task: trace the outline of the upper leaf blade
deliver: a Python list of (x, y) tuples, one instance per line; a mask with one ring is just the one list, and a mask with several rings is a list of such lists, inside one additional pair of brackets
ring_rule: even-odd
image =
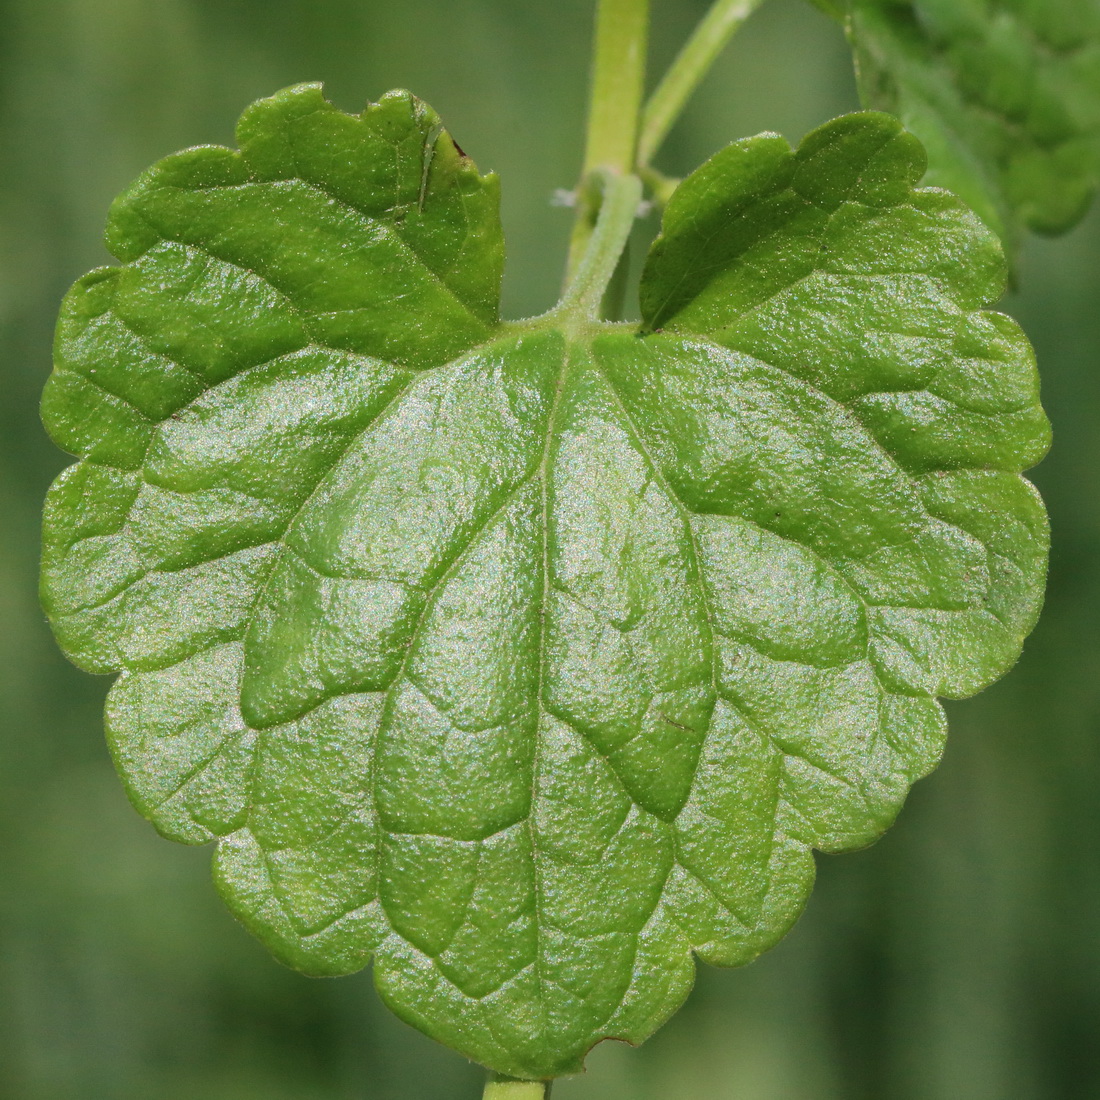
[[(934, 189), (913, 190), (924, 169), (920, 147), (889, 115), (849, 115), (817, 129), (793, 155), (780, 139), (765, 136), (734, 144), (696, 171), (671, 203), (646, 267), (641, 304), (647, 325), (669, 334), (705, 335), (736, 354), (728, 368), (736, 379), (734, 408), (711, 412), (730, 421), (717, 436), (695, 410), (708, 407), (698, 380), (706, 375), (654, 364), (642, 422), (665, 423), (659, 438), (685, 476), (684, 490), (702, 511), (734, 510), (784, 536), (807, 542), (827, 560), (865, 559), (850, 578), (870, 599), (897, 604), (940, 598), (952, 609), (961, 630), (945, 629), (937, 646), (955, 653), (923, 686), (938, 695), (965, 695), (979, 689), (1012, 663), (1038, 612), (1044, 556), (1041, 511), (1031, 495), (992, 475), (993, 469), (1013, 474), (1039, 461), (1050, 442), (1031, 349), (1014, 321), (974, 307), (996, 300), (1004, 284), (1004, 263), (998, 242), (955, 197)], [(1016, 605), (987, 614), (971, 552), (952, 544), (961, 508), (977, 515), (985, 492), (1011, 508), (1012, 519), (1028, 532)], [(917, 618), (896, 639), (910, 652), (927, 648)], [(901, 539), (926, 561), (916, 572), (889, 550)], [(791, 465), (815, 437), (821, 440), (819, 462)], [(807, 513), (807, 500), (835, 504), (833, 519)], [(890, 466), (872, 469), (884, 452)], [(761, 420), (754, 433), (738, 425)]]
[(238, 130), (240, 153), (212, 146), (189, 150), (159, 162), (115, 202), (107, 230), (108, 246), (124, 262), (168, 265), (164, 277), (186, 281), (191, 271), (176, 268), (186, 260), (248, 271), (308, 319), (307, 334), (318, 343), (418, 366), (435, 365), (486, 337), (497, 320), (503, 254), (496, 177), (482, 177), (451, 141), (434, 112), (408, 93), (394, 91), (356, 117), (340, 112), (325, 100), (318, 85), (305, 84), (258, 102), (242, 117)]
[[(46, 572), (62, 561), (76, 588), (46, 585), (46, 602), (69, 656), (95, 670), (166, 659), (173, 618), (140, 593), (152, 586), (189, 603), (191, 636), (210, 640), (231, 635), (244, 596), (228, 599), (218, 578), (232, 554), (261, 576), (268, 546), (344, 446), (411, 377), (408, 371), (443, 362), (494, 332), (503, 252), (495, 177), (481, 177), (442, 129), (434, 112), (406, 93), (393, 93), (355, 118), (334, 109), (314, 85), (301, 85), (255, 104), (241, 121), (242, 153), (212, 146), (187, 151), (156, 164), (116, 201), (108, 226), (108, 243), (126, 265), (94, 272), (73, 286), (61, 312), (54, 366), (43, 400), (44, 422), (59, 445), (90, 460), (92, 468), (74, 468), (73, 500), (90, 489), (136, 509), (140, 520), (119, 525), (126, 512), (88, 516), (86, 528), (53, 532), (47, 516)], [(131, 602), (147, 621), (140, 630), (123, 611)], [(196, 451), (195, 430), (211, 440)]]

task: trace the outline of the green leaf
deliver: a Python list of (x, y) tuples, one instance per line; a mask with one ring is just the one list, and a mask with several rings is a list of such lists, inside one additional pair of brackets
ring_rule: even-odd
[(494, 180), (479, 176), (422, 103), (398, 93), (353, 120), (304, 86), (254, 105), (241, 123), (241, 151), (197, 149), (156, 165), (115, 206), (108, 235), (123, 266), (91, 273), (67, 298), (44, 412), (54, 438), (83, 457), (52, 488), (46, 514), (44, 600), (62, 646), (86, 669), (121, 672), (107, 703), (109, 741), (133, 802), (165, 836), (191, 844), (217, 839), (216, 880), (230, 908), (284, 961), (313, 975), (353, 972), (373, 958), (380, 993), (402, 1018), (499, 1072), (527, 1079), (571, 1073), (601, 1037), (642, 1041), (678, 1007), (693, 981), (693, 954), (718, 965), (742, 965), (776, 942), (795, 920), (811, 888), (813, 852), (864, 846), (889, 826), (911, 784), (939, 759), (945, 727), (936, 695), (968, 695), (1009, 667), (1038, 611), (1047, 543), (1043, 508), (1019, 473), (1048, 445), (1030, 349), (1012, 320), (979, 308), (1001, 293), (1004, 266), (994, 236), (950, 194), (912, 189), (923, 168), (919, 146), (885, 115), (848, 116), (810, 135), (796, 155), (774, 135), (740, 142), (719, 153), (675, 192), (645, 274), (642, 327), (596, 323), (562, 310), (516, 325), (495, 320), (501, 251)]
[(856, 53), (860, 90), (865, 103), (895, 113), (929, 150), (929, 182), (956, 191), (1010, 244), (1024, 226), (1045, 233), (1062, 233), (1082, 218), (1100, 175), (1100, 4), (1095, 0), (850, 0), (849, 35)]

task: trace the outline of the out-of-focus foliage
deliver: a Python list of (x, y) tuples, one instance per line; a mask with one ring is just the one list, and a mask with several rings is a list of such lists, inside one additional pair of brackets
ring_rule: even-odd
[[(303, 1100), (415, 1100), (478, 1093), (481, 1072), (392, 1019), (379, 1005), (365, 976), (315, 982), (280, 968), (227, 917), (209, 888), (206, 852), (166, 849), (121, 797), (101, 736), (102, 683), (72, 669), (54, 649), (34, 594), (40, 497), (64, 461), (42, 434), (36, 413), (58, 301), (73, 277), (108, 259), (100, 244), (106, 203), (144, 166), (172, 149), (207, 140), (228, 141), (241, 105), (297, 80), (321, 79), (340, 106), (354, 110), (389, 87), (405, 85), (431, 101), (478, 164), (507, 178), (505, 313), (514, 317), (545, 308), (556, 295), (569, 217), (548, 200), (577, 175), (591, 13), (590, 2), (296, 0), (6, 0), (1, 41), (0, 312), (4, 401), (0, 402), (0, 714), (0, 1095), (18, 1100)], [(951, 707), (952, 740), (940, 771), (917, 786), (897, 828), (871, 852), (821, 860), (817, 895), (785, 944), (743, 972), (701, 971), (695, 994), (667, 1028), (637, 1052), (606, 1046), (591, 1058), (589, 1076), (557, 1085), (562, 1100), (686, 1100), (701, 1095), (758, 1100), (1045, 1100), (1100, 1092), (1100, 936), (1100, 811), (1096, 807), (1100, 705), (1100, 456), (1094, 442), (1099, 415), (1100, 221), (1094, 215), (1068, 239), (1028, 244), (1020, 265), (1021, 293), (1007, 303), (1037, 345), (1057, 445), (1035, 475), (1051, 508), (1055, 537), (1048, 608), (1012, 677), (977, 700)], [(840, 28), (797, 0), (771, 0), (749, 23), (670, 141), (660, 167), (682, 175), (733, 138), (773, 128), (792, 138), (857, 103)], [(700, 1), (658, 0), (655, 47), (667, 57), (706, 5)]]
[(847, 28), (856, 56), (861, 92), (870, 105), (894, 112), (923, 141), (929, 153), (929, 182), (956, 191), (1012, 246), (1024, 227), (1055, 235), (1072, 227), (1086, 211), (1100, 174), (1100, 4), (1095, 0), (849, 0)]

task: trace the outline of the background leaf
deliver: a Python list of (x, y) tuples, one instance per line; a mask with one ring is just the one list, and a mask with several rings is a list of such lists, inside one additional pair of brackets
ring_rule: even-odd
[(1063, 233), (1082, 217), (1100, 177), (1100, 6), (1092, 0), (1045, 0), (1023, 3), (1012, 0), (851, 0), (849, 35), (855, 50), (861, 93), (867, 104), (893, 112), (924, 142), (929, 154), (928, 182), (957, 192), (1011, 246), (1024, 226), (1043, 233)]

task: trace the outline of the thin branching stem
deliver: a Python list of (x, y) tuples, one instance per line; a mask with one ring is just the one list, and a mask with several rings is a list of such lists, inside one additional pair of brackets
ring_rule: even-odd
[(648, 166), (689, 99), (733, 35), (763, 0), (716, 0), (682, 49), (646, 104), (643, 113), (637, 149), (637, 165)]

